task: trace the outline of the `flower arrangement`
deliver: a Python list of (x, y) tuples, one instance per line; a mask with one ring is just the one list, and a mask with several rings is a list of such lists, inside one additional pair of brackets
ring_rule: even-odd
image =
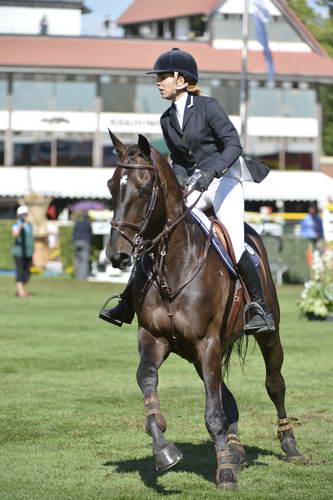
[(304, 287), (301, 293), (301, 298), (298, 304), (302, 314), (311, 319), (324, 319), (333, 312), (333, 249), (328, 249), (321, 254), (317, 249), (313, 253), (313, 261), (310, 270), (310, 280), (304, 283)]

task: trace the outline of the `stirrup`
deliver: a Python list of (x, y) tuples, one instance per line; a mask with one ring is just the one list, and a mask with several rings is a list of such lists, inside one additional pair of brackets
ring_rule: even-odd
[(111, 317), (105, 315), (103, 311), (107, 308), (106, 307), (110, 301), (116, 298), (120, 299), (121, 301), (122, 297), (122, 294), (114, 294), (108, 298), (103, 305), (99, 312), (98, 317), (110, 323), (114, 324), (119, 327), (122, 327), (123, 323), (122, 321), (116, 319), (110, 318)]
[[(275, 331), (275, 324), (271, 312), (266, 312), (260, 304), (256, 302), (251, 302), (245, 305), (244, 312), (244, 330), (245, 334), (249, 335), (257, 333), (271, 333)], [(261, 326), (250, 328), (245, 328), (251, 321), (255, 315), (259, 316), (263, 323)], [(271, 317), (272, 323), (270, 326), (269, 322), (268, 315)]]

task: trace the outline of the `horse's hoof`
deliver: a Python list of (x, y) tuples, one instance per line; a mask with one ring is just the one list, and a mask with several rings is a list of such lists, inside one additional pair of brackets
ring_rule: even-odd
[(296, 441), (293, 437), (289, 436), (282, 440), (280, 444), (282, 449), (286, 454), (288, 460), (291, 459), (293, 460), (294, 458), (301, 457), (301, 455), (296, 446)]
[(182, 453), (178, 449), (173, 443), (168, 443), (168, 445), (154, 455), (155, 459), (155, 465), (157, 471), (162, 472), (169, 469), (177, 464), (182, 458)]

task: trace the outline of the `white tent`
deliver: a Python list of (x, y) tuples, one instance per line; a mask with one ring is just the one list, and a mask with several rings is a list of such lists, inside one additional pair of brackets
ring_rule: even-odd
[(113, 176), (114, 168), (84, 168), (38, 167), (8, 167), (0, 168), (0, 196), (5, 197), (22, 196), (32, 192), (47, 196), (54, 198), (110, 198), (110, 194), (107, 187), (107, 181)]
[[(107, 168), (33, 167), (29, 168), (25, 167), (0, 168), (0, 196), (21, 196), (33, 192), (55, 198), (109, 198), (110, 194), (107, 188), (107, 180), (112, 177), (115, 168)], [(305, 171), (271, 171), (265, 180), (259, 184), (244, 182), (244, 191), (246, 200), (265, 201), (279, 200), (288, 201), (317, 201), (320, 206), (333, 199), (333, 179), (321, 172)]]
[(333, 201), (333, 179), (325, 174), (320, 172), (308, 171), (271, 171), (267, 177), (259, 184), (245, 182), (244, 187), (245, 199), (253, 201), (277, 200), (288, 201), (317, 201), (321, 207), (328, 201)]

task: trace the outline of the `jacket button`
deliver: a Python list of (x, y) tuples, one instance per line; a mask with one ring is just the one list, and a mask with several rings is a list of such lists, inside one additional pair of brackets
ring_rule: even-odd
[(192, 151), (190, 150), (189, 150), (189, 155), (193, 156), (192, 155)]
[(186, 140), (186, 136), (183, 136), (182, 139), (185, 140)]

